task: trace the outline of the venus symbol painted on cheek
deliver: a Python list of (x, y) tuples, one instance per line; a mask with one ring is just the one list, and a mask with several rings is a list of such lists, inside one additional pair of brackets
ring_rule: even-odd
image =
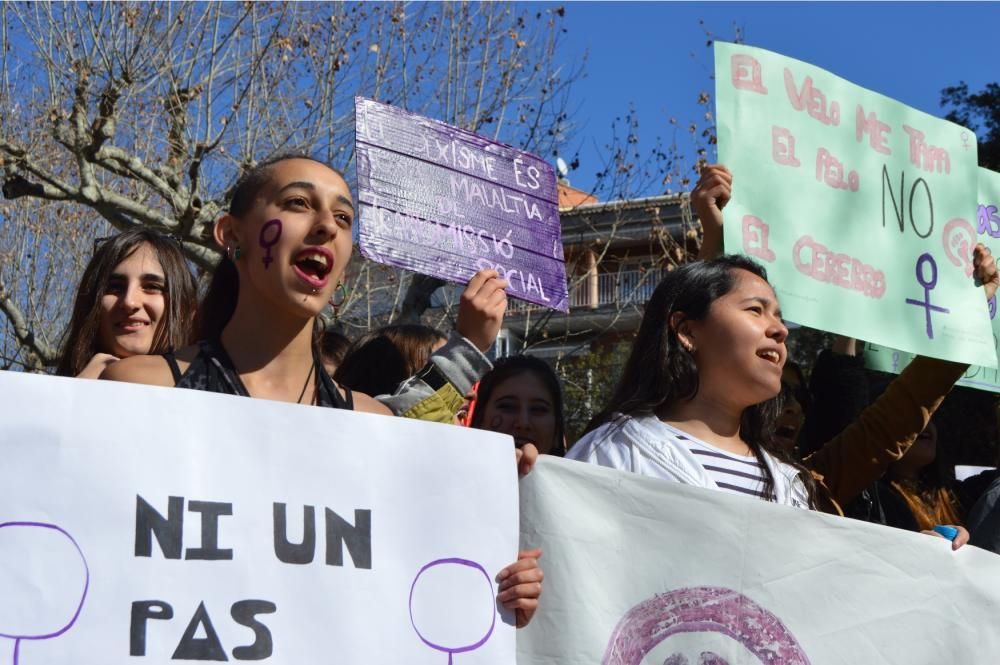
[(280, 219), (271, 219), (262, 226), (259, 236), (259, 244), (266, 252), (262, 260), (265, 269), (268, 269), (270, 264), (273, 260), (271, 253), (271, 248), (279, 241), (282, 231), (282, 223)]
[(490, 429), (495, 431), (499, 429), (503, 422), (503, 416), (499, 415), (495, 415), (489, 424)]

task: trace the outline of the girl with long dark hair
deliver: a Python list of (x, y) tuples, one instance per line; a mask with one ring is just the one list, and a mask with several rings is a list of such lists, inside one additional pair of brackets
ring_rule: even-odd
[(763, 267), (742, 256), (725, 256), (679, 267), (664, 278), (651, 297), (620, 382), (607, 406), (592, 419), (587, 433), (567, 456), (682, 482), (721, 489), (804, 507), (812, 504), (813, 480), (773, 439), (773, 424), (779, 412), (782, 369), (787, 353), (784, 342), (787, 335), (776, 296), (767, 281)]
[(184, 346), (191, 342), (191, 320), (196, 307), (196, 286), (177, 241), (156, 231), (145, 229), (133, 229), (96, 241), (93, 256), (85, 269), (78, 288), (61, 358), (56, 370), (57, 375), (96, 379), (106, 367), (121, 359), (137, 355), (156, 354)]

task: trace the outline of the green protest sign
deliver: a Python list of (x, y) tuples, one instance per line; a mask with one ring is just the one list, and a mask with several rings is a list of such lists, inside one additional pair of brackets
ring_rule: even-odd
[(749, 254), (766, 265), (786, 316), (799, 323), (920, 354), (993, 367), (997, 360), (982, 292), (973, 287), (971, 257), (976, 221), (977, 153), (974, 132), (933, 117), (851, 83), (817, 67), (758, 48), (716, 42), (715, 61), (719, 158), (734, 174), (733, 198), (726, 209), (724, 240), (727, 251)]
[[(977, 239), (992, 250), (995, 256), (1000, 249), (1000, 173), (980, 168), (978, 172), (978, 208), (976, 220)], [(897, 373), (909, 363), (914, 356), (888, 347), (871, 344), (866, 346), (865, 358), (866, 366), (875, 370)], [(958, 385), (1000, 393), (1000, 370), (973, 364), (958, 383)], [(997, 300), (995, 296), (989, 303), (988, 311), (992, 322), (994, 346), (997, 346), (1000, 339), (1000, 319), (997, 315)], [(967, 242), (972, 243), (977, 241), (968, 237)]]

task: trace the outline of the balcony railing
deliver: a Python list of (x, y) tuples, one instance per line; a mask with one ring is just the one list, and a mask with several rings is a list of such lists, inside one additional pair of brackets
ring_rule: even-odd
[[(570, 309), (595, 308), (606, 306), (622, 306), (643, 304), (648, 301), (656, 287), (666, 272), (660, 268), (646, 270), (632, 270), (571, 277), (569, 281), (572, 285), (569, 296)], [(511, 298), (508, 302), (508, 313), (520, 313), (545, 309), (539, 306)]]

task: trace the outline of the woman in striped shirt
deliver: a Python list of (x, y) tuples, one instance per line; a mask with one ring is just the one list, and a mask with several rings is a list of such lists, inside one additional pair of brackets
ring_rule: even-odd
[[(869, 483), (881, 476), (889, 462), (904, 454), (966, 365), (924, 358), (916, 360), (856, 422), (801, 463), (774, 441), (774, 422), (779, 413), (782, 369), (786, 358), (786, 331), (776, 297), (760, 264), (743, 256), (723, 256), (682, 266), (667, 275), (651, 297), (619, 386), (606, 407), (592, 420), (585, 435), (566, 456), (651, 476), (785, 504), (840, 513), (839, 506), (855, 497)], [(974, 251), (975, 278), (986, 287), (987, 299), (995, 292), (998, 281), (996, 262), (981, 244)], [(968, 537), (964, 529), (953, 545), (961, 545)]]
[(620, 383), (608, 406), (592, 420), (587, 433), (566, 456), (680, 482), (803, 507), (814, 506), (815, 483), (810, 474), (773, 440), (773, 424), (778, 414), (782, 371), (787, 353), (784, 342), (788, 332), (782, 320), (778, 302), (764, 269), (753, 260), (739, 256), (727, 256), (685, 265), (668, 274), (652, 295)]

